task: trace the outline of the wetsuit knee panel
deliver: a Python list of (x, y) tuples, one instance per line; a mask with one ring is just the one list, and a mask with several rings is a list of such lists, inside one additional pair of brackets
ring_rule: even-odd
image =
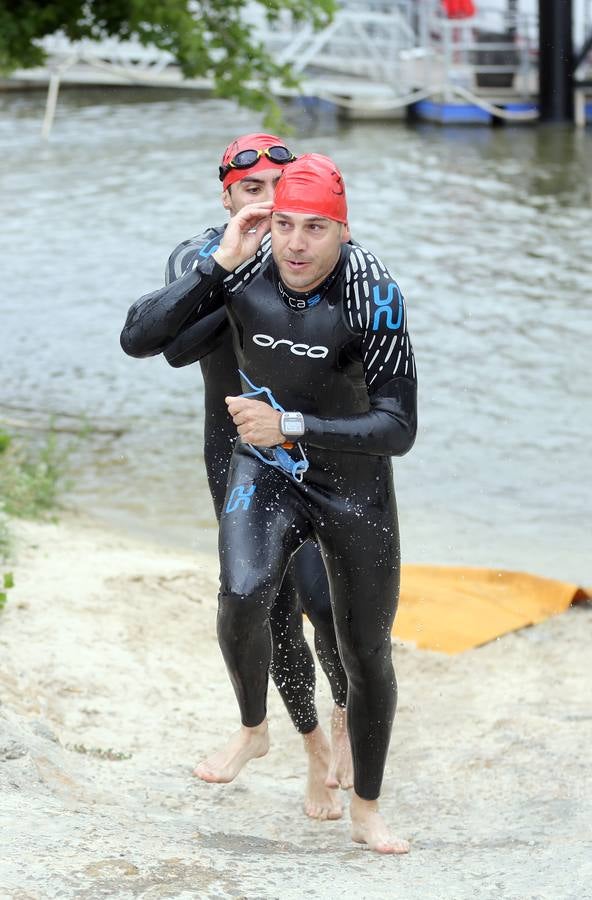
[(247, 603), (255, 605), (261, 604), (270, 608), (277, 596), (281, 585), (281, 574), (272, 576), (266, 566), (256, 567), (243, 564), (237, 565), (235, 560), (229, 565), (225, 565), (225, 560), (221, 560), (221, 585), (219, 593), (219, 602), (223, 597), (243, 604)]
[(371, 643), (353, 640), (340, 640), (340, 651), (347, 674), (350, 679), (360, 678), (364, 680), (379, 677), (392, 668), (392, 655), (390, 634), (378, 643)]
[(269, 611), (275, 595), (268, 586), (258, 587), (244, 584), (245, 590), (221, 590), (218, 597), (218, 611), (232, 614), (239, 617), (258, 616), (269, 617)]

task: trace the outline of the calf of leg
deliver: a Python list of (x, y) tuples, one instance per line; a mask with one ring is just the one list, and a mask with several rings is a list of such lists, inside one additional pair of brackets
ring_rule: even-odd
[(397, 526), (393, 508), (392, 516), (368, 529), (367, 524), (359, 528), (354, 521), (347, 527), (332, 527), (330, 533), (320, 535), (327, 564), (340, 653), (348, 679), (347, 715), (354, 767), (354, 788), (362, 799), (373, 800), (379, 796), (396, 705), (397, 687), (391, 653), (391, 631), (398, 599), (400, 558)]
[(304, 636), (302, 612), (294, 579), (293, 561), (291, 561), (286, 572), (279, 594), (271, 610), (270, 618), (272, 649), (271, 675), (295, 727), (302, 734), (308, 734), (319, 724), (315, 704), (315, 667), (311, 652)]
[(347, 698), (347, 678), (339, 654), (331, 604), (329, 586), (325, 565), (318, 545), (312, 541), (307, 541), (297, 552), (293, 558), (294, 580), (302, 608), (313, 626), (315, 647), (319, 661), (328, 680), (334, 702), (341, 706), (345, 706)]

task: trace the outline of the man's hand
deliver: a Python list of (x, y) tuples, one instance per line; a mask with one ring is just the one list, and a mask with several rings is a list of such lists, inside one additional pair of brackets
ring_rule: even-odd
[(261, 447), (273, 447), (279, 444), (283, 444), (286, 440), (280, 430), (280, 421), (281, 413), (265, 402), (248, 398), (227, 396), (225, 400), (230, 414), (241, 438), (246, 442)]
[(270, 230), (272, 201), (268, 202), (249, 204), (239, 211), (236, 215), (232, 216), (226, 229), (218, 249), (214, 252), (213, 257), (223, 268), (230, 272), (234, 271), (239, 265), (254, 256), (261, 243), (262, 238)]

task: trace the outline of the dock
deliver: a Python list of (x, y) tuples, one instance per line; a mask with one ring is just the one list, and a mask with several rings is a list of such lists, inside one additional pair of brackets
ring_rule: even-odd
[[(466, 19), (447, 19), (437, 0), (415, 3), (410, 0), (344, 0), (330, 25), (316, 33), (310, 25), (293, 26), (289, 20), (280, 20), (272, 30), (262, 15), (254, 22), (255, 32), (278, 62), (289, 63), (300, 79), (299, 90), (287, 89), (279, 83), (272, 84), (273, 94), (280, 99), (332, 104), (341, 117), (352, 120), (390, 120), (408, 117), (445, 124), (490, 124), (495, 121), (532, 122), (538, 119), (538, 86), (537, 16), (485, 9)], [(18, 70), (1, 86), (5, 88), (44, 88), (48, 90), (44, 132), (49, 135), (60, 85), (132, 85), (189, 90), (209, 96), (213, 83), (207, 78), (184, 78), (170, 53), (136, 43), (111, 40), (70, 42), (57, 34), (43, 40), (48, 62), (43, 68)], [(592, 64), (584, 59), (581, 66), (578, 105), (580, 125), (592, 116)]]

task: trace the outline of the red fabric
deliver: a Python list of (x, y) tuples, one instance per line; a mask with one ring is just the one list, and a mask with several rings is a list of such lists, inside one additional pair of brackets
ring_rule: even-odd
[(340, 171), (331, 159), (319, 154), (305, 154), (285, 168), (275, 189), (273, 212), (291, 212), (316, 215), (346, 224), (348, 215), (345, 187)]
[(442, 4), (444, 8), (447, 18), (452, 19), (460, 19), (472, 17), (476, 12), (473, 0), (442, 0)]
[[(263, 150), (273, 146), (285, 146), (284, 141), (275, 135), (260, 133), (252, 133), (239, 137), (228, 146), (224, 152), (221, 163), (224, 167), (241, 151), (250, 149), (257, 150)], [(266, 156), (261, 156), (255, 164), (247, 169), (230, 169), (223, 181), (223, 189), (245, 177), (249, 174), (269, 168), (281, 171), (282, 167), (276, 163), (271, 162)]]

